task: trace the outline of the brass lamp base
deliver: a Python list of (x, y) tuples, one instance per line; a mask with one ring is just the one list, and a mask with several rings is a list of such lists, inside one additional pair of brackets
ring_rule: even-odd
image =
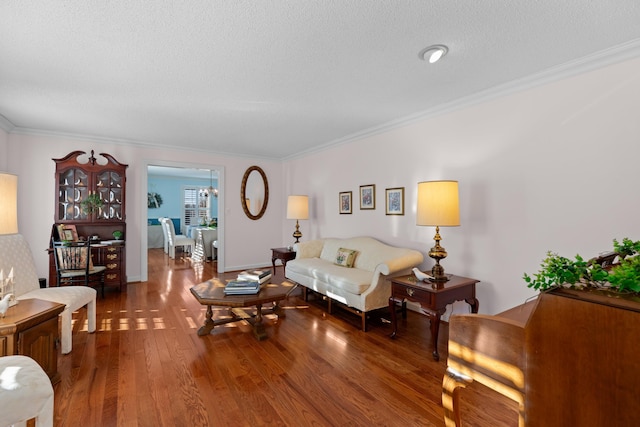
[(296, 229), (292, 235), (296, 240), (295, 243), (299, 243), (299, 239), (302, 237), (302, 233), (299, 230), (299, 223), (297, 219), (296, 221)]
[(448, 254), (444, 248), (440, 246), (441, 237), (439, 233), (439, 228), (440, 227), (436, 226), (436, 233), (434, 239), (436, 243), (434, 247), (429, 250), (428, 255), (435, 260), (435, 264), (431, 270), (431, 274), (434, 278), (433, 280), (437, 282), (445, 282), (450, 279), (444, 274), (444, 268), (440, 264), (440, 260), (446, 258)]

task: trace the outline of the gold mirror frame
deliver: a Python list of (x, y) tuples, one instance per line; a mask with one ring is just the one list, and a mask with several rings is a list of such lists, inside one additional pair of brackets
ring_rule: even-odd
[[(269, 189), (267, 177), (264, 171), (258, 166), (250, 166), (244, 174), (241, 185), (241, 203), (243, 210), (247, 217), (253, 220), (257, 220), (261, 218), (264, 214), (266, 210), (268, 204), (269, 196)], [(264, 203), (260, 211), (255, 215), (252, 214), (246, 202), (246, 187), (250, 174), (255, 171), (258, 172), (262, 178), (264, 186)]]

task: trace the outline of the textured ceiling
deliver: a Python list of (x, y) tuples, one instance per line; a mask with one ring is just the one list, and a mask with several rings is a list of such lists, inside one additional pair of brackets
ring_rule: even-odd
[[(339, 0), (243, 1), (239, 0), (41, 1), (4, 0), (0, 2), (0, 117), (0, 123), (7, 131), (64, 134), (158, 146), (178, 146), (219, 153), (279, 158), (286, 158), (373, 131), (487, 93), (546, 72), (584, 64), (590, 58), (637, 49), (640, 41), (640, 3), (636, 0), (581, 1), (577, 0), (454, 1), (450, 0)], [(447, 44), (450, 53), (435, 66), (418, 59), (418, 52), (429, 44)]]

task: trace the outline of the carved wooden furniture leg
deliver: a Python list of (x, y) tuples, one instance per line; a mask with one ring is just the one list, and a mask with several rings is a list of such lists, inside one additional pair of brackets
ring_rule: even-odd
[(433, 350), (432, 354), (434, 361), (439, 361), (439, 356), (437, 344), (438, 344), (439, 330), (440, 322), (442, 314), (444, 314), (445, 310), (439, 310), (437, 311), (425, 310), (422, 311), (426, 311), (429, 316)]
[(392, 333), (390, 335), (391, 338), (395, 338), (395, 337), (397, 333), (397, 322), (396, 303), (395, 299), (393, 297), (389, 297), (389, 308), (391, 320), (392, 329)]
[(442, 402), (445, 414), (445, 427), (457, 427), (461, 426), (459, 402), (459, 388), (464, 388), (473, 382), (472, 378), (460, 374), (452, 369), (448, 368), (443, 379), (442, 392)]
[(205, 336), (209, 334), (213, 329), (215, 325), (214, 321), (212, 320), (213, 310), (212, 312), (212, 307), (211, 305), (207, 305), (205, 324), (198, 329), (197, 334), (199, 336)]
[(279, 302), (275, 302), (272, 309), (272, 312), (277, 315), (279, 319), (286, 318), (286, 311), (277, 303)]
[(474, 313), (478, 313), (479, 307), (479, 302), (477, 298), (468, 298), (470, 299), (465, 299), (465, 303), (466, 301), (470, 306), (473, 314)]
[(257, 304), (256, 307), (257, 312), (255, 317), (253, 320), (253, 331), (255, 338), (259, 340), (263, 340), (267, 338), (267, 336), (263, 322), (262, 308), (262, 304)]

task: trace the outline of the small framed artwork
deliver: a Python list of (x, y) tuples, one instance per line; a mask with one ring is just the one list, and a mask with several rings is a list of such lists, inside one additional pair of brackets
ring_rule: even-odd
[(385, 197), (386, 215), (404, 215), (404, 187), (399, 187), (397, 188), (387, 188), (385, 191)]
[(78, 241), (78, 235), (77, 230), (75, 225), (71, 224), (65, 224), (64, 227), (64, 231), (63, 229), (64, 236), (63, 240), (70, 241)]
[(347, 191), (345, 192), (340, 192), (339, 195), (339, 213), (342, 214), (351, 214), (352, 212), (352, 193), (351, 191)]
[(366, 185), (360, 186), (360, 210), (371, 210), (375, 209), (375, 185), (371, 184), (372, 185)]

